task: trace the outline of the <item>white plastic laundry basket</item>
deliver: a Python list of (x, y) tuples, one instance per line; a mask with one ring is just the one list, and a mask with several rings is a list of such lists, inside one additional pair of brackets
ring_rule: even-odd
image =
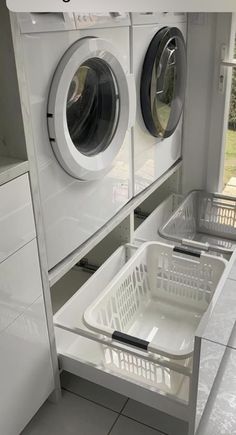
[(186, 197), (181, 204), (160, 229), (159, 233), (161, 237), (183, 245), (207, 251), (209, 250), (223, 254), (232, 254), (236, 246), (236, 199), (231, 197), (210, 193), (203, 191), (192, 191)]
[[(182, 372), (174, 370), (163, 365), (146, 360), (140, 356), (132, 354), (123, 350), (104, 346), (104, 354), (107, 367), (123, 374), (127, 374), (131, 378), (142, 383), (148, 384), (153, 387), (160, 389), (170, 395), (178, 395), (184, 381), (187, 384), (187, 389), (189, 382), (188, 376), (184, 376)], [(191, 368), (191, 358), (179, 360), (182, 364), (181, 367), (183, 372)], [(165, 361), (164, 357), (162, 361)]]
[(194, 252), (190, 253), (182, 248), (176, 248), (157, 242), (144, 243), (93, 303), (87, 309), (84, 314), (84, 320), (87, 326), (102, 334), (129, 345), (151, 352), (166, 356), (170, 358), (186, 358), (192, 354), (195, 331), (210, 302), (226, 264), (225, 260), (207, 255)]

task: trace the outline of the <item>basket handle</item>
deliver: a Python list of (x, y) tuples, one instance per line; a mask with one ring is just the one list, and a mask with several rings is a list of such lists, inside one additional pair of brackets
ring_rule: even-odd
[(196, 249), (205, 250), (203, 251), (208, 251), (209, 249), (209, 244), (207, 243), (198, 242), (193, 240), (186, 239), (182, 239), (181, 243), (184, 245), (191, 247), (195, 247)]
[(196, 251), (192, 251), (188, 249), (181, 247), (174, 247), (173, 250), (173, 252), (175, 252), (191, 256), (199, 258), (201, 257), (201, 252)]
[(226, 200), (231, 201), (235, 203), (236, 202), (236, 198), (233, 196), (227, 195), (223, 195), (218, 193), (214, 193), (212, 194), (214, 199), (215, 198)]
[(119, 331), (114, 331), (114, 333), (112, 335), (112, 339), (120, 342), (126, 344), (136, 347), (143, 350), (148, 350), (148, 345), (150, 344), (149, 342), (130, 335), (123, 333)]

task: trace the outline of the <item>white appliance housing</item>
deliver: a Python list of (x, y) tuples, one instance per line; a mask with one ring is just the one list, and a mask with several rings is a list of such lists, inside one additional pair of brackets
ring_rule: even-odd
[[(187, 18), (185, 13), (131, 13), (132, 24), (131, 35), (131, 70), (135, 76), (137, 99), (137, 108), (136, 121), (133, 131), (134, 177), (134, 192), (136, 196), (166, 172), (181, 156), (182, 128), (182, 113), (186, 75), (186, 58), (184, 42), (186, 35)], [(169, 74), (175, 74), (175, 87), (172, 101), (168, 101), (169, 118), (167, 126), (163, 127), (166, 121), (161, 119), (162, 113), (156, 120), (154, 111), (162, 110), (157, 104), (162, 105), (164, 112), (167, 105), (162, 102), (168, 97), (168, 85), (174, 77)], [(175, 73), (171, 72), (171, 66), (176, 65)]]
[(135, 88), (133, 76), (130, 75), (130, 43), (129, 39), (130, 19), (128, 14), (111, 13), (107, 14), (22, 13), (17, 15), (22, 40), (30, 113), (37, 164), (47, 251), (48, 268), (51, 269), (82, 244), (104, 225), (128, 202), (132, 195), (131, 150), (131, 129), (135, 116)]

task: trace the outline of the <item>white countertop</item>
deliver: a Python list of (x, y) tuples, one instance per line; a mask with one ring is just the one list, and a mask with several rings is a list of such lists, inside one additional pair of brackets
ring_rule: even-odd
[(14, 158), (2, 156), (0, 154), (0, 185), (4, 184), (8, 182), (29, 171), (29, 168), (28, 161), (24, 161)]

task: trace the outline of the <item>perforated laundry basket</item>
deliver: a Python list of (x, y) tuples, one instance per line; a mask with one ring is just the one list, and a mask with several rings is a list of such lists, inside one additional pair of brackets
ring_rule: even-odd
[(231, 197), (215, 194), (208, 193), (204, 191), (192, 191), (187, 196), (182, 203), (170, 217), (164, 225), (160, 228), (159, 233), (162, 237), (184, 245), (193, 247), (207, 251), (209, 250), (224, 254), (231, 254), (236, 247), (236, 199)]
[(131, 378), (141, 383), (143, 382), (164, 392), (167, 394), (176, 396), (179, 392), (182, 386), (183, 382), (189, 384), (188, 376), (184, 375), (184, 370), (188, 371), (191, 366), (191, 360), (190, 358), (182, 360), (182, 373), (166, 366), (146, 360), (140, 356), (137, 356), (123, 350), (104, 346), (104, 353), (106, 365), (106, 369), (108, 367), (112, 370), (120, 373), (124, 376), (125, 372)]
[(207, 309), (226, 264), (225, 260), (204, 254), (193, 253), (189, 254), (183, 253), (183, 248), (177, 248), (157, 242), (144, 243), (93, 303), (87, 309), (84, 314), (84, 320), (87, 326), (102, 334), (129, 345), (172, 358), (186, 358), (192, 354), (195, 331), (203, 315)]

